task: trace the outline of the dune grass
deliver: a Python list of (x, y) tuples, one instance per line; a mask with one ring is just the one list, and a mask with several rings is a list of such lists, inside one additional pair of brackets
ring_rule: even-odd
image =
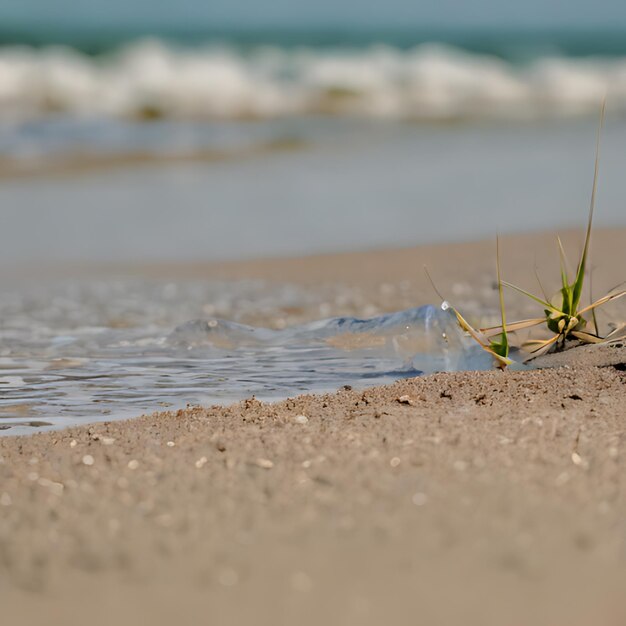
[[(584, 306), (581, 304), (588, 266), (599, 169), (600, 151), (600, 141), (605, 115), (605, 102), (601, 106), (600, 120), (596, 142), (596, 153), (590, 206), (584, 243), (573, 280), (569, 275), (566, 257), (560, 238), (557, 238), (560, 260), (561, 288), (553, 298), (548, 298), (544, 292), (541, 298), (513, 284), (501, 279), (499, 244), (498, 240), (496, 254), (497, 279), (501, 317), (500, 325), (488, 328), (476, 329), (471, 326), (458, 310), (444, 301), (443, 308), (450, 308), (455, 314), (460, 327), (472, 337), (481, 347), (492, 355), (497, 366), (503, 369), (514, 362), (509, 357), (510, 346), (509, 333), (525, 329), (544, 325), (553, 335), (547, 339), (530, 339), (520, 347), (527, 352), (523, 360), (527, 361), (553, 350), (563, 350), (573, 342), (580, 344), (595, 344), (608, 342), (616, 337), (616, 330), (603, 337), (600, 333), (595, 315), (596, 308), (626, 295), (626, 290), (620, 289), (623, 284), (618, 286), (602, 297)], [(543, 315), (534, 318), (516, 321), (507, 325), (506, 320), (503, 286), (516, 290), (543, 307)], [(588, 328), (588, 314), (592, 317), (594, 327), (592, 332)]]

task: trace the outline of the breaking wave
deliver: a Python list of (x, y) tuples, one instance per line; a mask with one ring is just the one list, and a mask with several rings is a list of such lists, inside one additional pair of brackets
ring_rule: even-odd
[(495, 57), (473, 54), (439, 44), (423, 44), (407, 51), (380, 45), (357, 49), (336, 49), (259, 47), (250, 52), (222, 44), (190, 49), (178, 48), (156, 40), (144, 40), (103, 56), (92, 57), (67, 47), (34, 48), (14, 46), (0, 47), (0, 116), (4, 121), (30, 119), (54, 113), (82, 116), (108, 116), (122, 118), (226, 119), (275, 117), (301, 115), (340, 115), (433, 121), (472, 118), (508, 118), (531, 119), (548, 115), (578, 115), (596, 111), (600, 100), (607, 94), (611, 108), (626, 111), (626, 58), (590, 58), (544, 57), (525, 65), (516, 65)]

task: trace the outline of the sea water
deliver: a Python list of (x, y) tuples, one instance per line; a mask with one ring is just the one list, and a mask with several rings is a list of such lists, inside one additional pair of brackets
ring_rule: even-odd
[[(357, 41), (350, 36), (331, 41), (220, 42), (200, 37), (193, 45), (165, 38), (118, 42), (92, 50), (43, 34), (32, 46), (4, 37), (0, 52), (0, 274), (15, 282), (21, 266), (49, 267), (60, 264), (204, 261), (367, 249), (489, 237), (494, 234), (579, 225), (584, 222), (593, 169), (596, 117), (601, 99), (608, 93), (607, 115), (597, 225), (624, 226), (622, 150), (626, 136), (626, 49), (623, 37), (540, 43), (505, 38), (501, 46), (430, 37)], [(489, 358), (460, 334), (450, 314), (429, 307), (360, 322), (360, 315), (308, 324), (329, 314), (310, 292), (235, 284), (191, 285), (105, 280), (95, 276), (86, 284), (45, 285), (31, 291), (0, 289), (0, 425), (9, 433), (132, 416), (155, 409), (236, 400), (253, 394), (268, 399), (340, 386), (383, 383), (422, 372), (487, 365)], [(262, 330), (265, 313), (295, 304), (317, 314), (287, 320), (291, 330)], [(84, 172), (91, 159), (117, 167)], [(127, 161), (143, 156), (149, 164), (130, 168)], [(201, 162), (207, 156), (228, 156), (221, 162)], [(175, 159), (197, 156), (195, 164)]]
[(269, 302), (274, 311), (295, 305), (314, 307), (311, 295), (292, 287), (272, 287), (252, 283), (167, 285), (122, 281), (117, 283), (92, 281), (84, 284), (8, 294), (2, 299), (0, 333), (0, 428), (6, 435), (136, 416), (145, 412), (236, 401), (252, 396), (265, 400), (275, 400), (307, 392), (332, 391), (344, 385), (358, 387), (387, 383), (429, 372), (492, 368), (491, 358), (461, 332), (451, 312), (433, 305), (365, 319), (344, 316), (274, 329), (252, 326), (209, 316), (178, 324), (185, 317), (206, 309), (240, 318), (254, 309), (258, 315)]
[(20, 121), (60, 114), (81, 117), (207, 119), (275, 118), (282, 116), (321, 114), (353, 115), (387, 119), (444, 120), (499, 118), (528, 119), (595, 112), (605, 94), (613, 109), (626, 110), (626, 46), (613, 56), (567, 57), (557, 49), (542, 55), (534, 54), (524, 62), (464, 49), (439, 42), (423, 42), (405, 49), (382, 41), (360, 46), (347, 45), (286, 47), (275, 43), (250, 47), (210, 41), (187, 48), (153, 38), (136, 41), (95, 58), (67, 45), (32, 48), (21, 46), (0, 46), (0, 112), (4, 120)]
[[(160, 262), (294, 256), (488, 238), (500, 233), (584, 227), (593, 176), (596, 121), (513, 126), (476, 125), (430, 128), (400, 124), (369, 125), (363, 122), (313, 119), (239, 124), (218, 141), (254, 140), (255, 132), (310, 139), (312, 144), (302, 149), (217, 162), (149, 164), (62, 175), (7, 179), (0, 178), (0, 275), (23, 263)], [(595, 226), (626, 226), (622, 164), (626, 133), (626, 119), (610, 118), (606, 121)]]

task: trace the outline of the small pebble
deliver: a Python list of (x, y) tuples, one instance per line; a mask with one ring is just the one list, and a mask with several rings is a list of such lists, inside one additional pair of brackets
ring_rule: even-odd
[(93, 456), (91, 455), (84, 455), (82, 458), (82, 463), (87, 466), (91, 466), (94, 465), (95, 461)]
[(138, 469), (139, 465), (139, 461), (134, 459), (130, 461), (129, 461), (127, 466), (130, 470), (134, 470)]
[(308, 417), (302, 414), (294, 417), (294, 421), (298, 424), (302, 424), (303, 425), (308, 423), (309, 421)]
[(571, 456), (572, 461), (575, 465), (580, 467), (584, 469), (588, 469), (589, 468), (589, 464), (587, 460), (581, 457), (577, 452), (573, 452)]
[(271, 460), (263, 458), (260, 458), (256, 460), (256, 464), (259, 468), (266, 469), (270, 469), (274, 467), (274, 463)]
[(115, 441), (115, 439), (111, 437), (110, 437), (103, 437), (100, 439), (103, 445), (108, 445), (106, 446), (113, 445)]
[(71, 448), (73, 448), (77, 446), (77, 442), (74, 438), (73, 440), (71, 440), (70, 444), (69, 444)]
[(171, 441), (169, 441), (165, 444), (169, 447), (174, 447), (176, 445), (175, 442)]
[(38, 480), (38, 484), (43, 487), (49, 489), (51, 493), (59, 496), (63, 494), (64, 486), (62, 483), (56, 482), (43, 477)]
[(195, 466), (197, 469), (201, 469), (207, 462), (208, 461), (207, 457), (203, 456), (195, 462)]
[(409, 395), (401, 395), (397, 400), (399, 403), (414, 406), (415, 404), (414, 402)]
[(391, 467), (395, 467), (394, 468), (399, 466), (401, 462), (401, 459), (398, 457), (393, 457), (390, 461), (390, 463)]

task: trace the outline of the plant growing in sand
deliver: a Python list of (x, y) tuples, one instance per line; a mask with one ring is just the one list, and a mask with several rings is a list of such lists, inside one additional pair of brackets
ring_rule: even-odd
[[(542, 306), (544, 310), (544, 316), (512, 323), (509, 327), (509, 331), (519, 330), (545, 324), (553, 336), (547, 339), (531, 339), (523, 345), (533, 347), (530, 358), (546, 353), (551, 349), (562, 350), (568, 341), (573, 340), (583, 343), (602, 343), (611, 339), (611, 335), (600, 337), (595, 312), (598, 307), (626, 295), (626, 290), (613, 289), (609, 293), (585, 306), (581, 306), (581, 302), (589, 255), (598, 178), (600, 143), (600, 137), (605, 115), (605, 106), (603, 102), (601, 112), (596, 144), (596, 152), (591, 200), (587, 226), (583, 248), (577, 266), (573, 281), (568, 275), (566, 258), (561, 241), (557, 238), (560, 257), (561, 288), (554, 298), (548, 299), (545, 295), (541, 298), (505, 281), (501, 283), (527, 296)], [(493, 333), (502, 333), (503, 326), (480, 330), (487, 338)], [(587, 330), (586, 314), (591, 314), (594, 324), (594, 333)]]
[[(605, 106), (603, 102), (601, 112), (596, 144), (595, 166), (589, 214), (584, 243), (573, 281), (569, 277), (564, 250), (559, 237), (557, 238), (561, 264), (561, 289), (553, 298), (539, 297), (511, 283), (501, 280), (500, 271), (499, 244), (497, 248), (497, 271), (501, 316), (501, 325), (478, 330), (473, 328), (456, 309), (444, 301), (443, 308), (450, 308), (455, 314), (461, 328), (471, 336), (480, 346), (494, 357), (499, 367), (503, 369), (514, 362), (509, 358), (509, 346), (508, 333), (538, 326), (544, 324), (553, 336), (547, 339), (531, 339), (524, 344), (522, 348), (530, 348), (527, 361), (552, 350), (563, 350), (568, 342), (575, 341), (585, 344), (594, 344), (603, 343), (614, 339), (621, 329), (612, 332), (604, 337), (600, 336), (595, 311), (598, 307), (626, 295), (626, 290), (620, 290), (621, 285), (613, 289), (609, 293), (585, 306), (581, 306), (585, 277), (588, 263), (598, 178), (600, 143), (600, 137), (605, 115)], [(507, 325), (506, 321), (503, 291), (503, 285), (520, 292), (542, 306), (545, 314), (540, 317), (513, 322)], [(594, 332), (587, 330), (587, 315), (593, 316)]]

